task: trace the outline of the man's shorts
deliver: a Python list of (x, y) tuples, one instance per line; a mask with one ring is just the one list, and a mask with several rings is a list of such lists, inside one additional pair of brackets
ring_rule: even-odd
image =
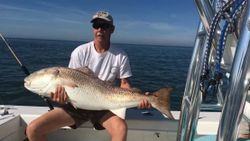
[(61, 108), (71, 116), (75, 122), (75, 124), (70, 126), (71, 128), (75, 129), (79, 127), (79, 126), (85, 122), (90, 121), (93, 125), (96, 130), (101, 130), (105, 129), (99, 122), (101, 118), (105, 116), (107, 114), (111, 112), (108, 110), (99, 110), (101, 111), (91, 110), (77, 109), (73, 107), (69, 102), (68, 104), (62, 105)]

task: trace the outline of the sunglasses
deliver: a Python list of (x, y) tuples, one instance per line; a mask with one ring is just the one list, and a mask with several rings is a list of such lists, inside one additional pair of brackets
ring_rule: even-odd
[(104, 30), (112, 27), (112, 25), (111, 24), (103, 23), (93, 23), (92, 27), (95, 29), (100, 29), (98, 28), (104, 29)]

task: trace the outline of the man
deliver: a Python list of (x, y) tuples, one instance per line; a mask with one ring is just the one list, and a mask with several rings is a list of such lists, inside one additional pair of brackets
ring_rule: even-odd
[[(130, 89), (131, 87), (128, 78), (132, 76), (130, 67), (129, 60), (125, 52), (118, 48), (111, 46), (110, 40), (111, 36), (115, 29), (112, 16), (108, 12), (102, 11), (98, 11), (93, 17), (91, 21), (93, 29), (94, 40), (88, 43), (79, 46), (72, 52), (71, 57), (69, 64), (69, 68), (76, 68), (87, 67), (94, 72), (94, 73), (100, 80), (112, 82), (117, 78), (120, 79), (120, 87), (123, 88)], [(127, 133), (127, 126), (125, 120), (123, 119), (125, 114), (125, 110), (121, 110), (117, 112), (118, 116), (111, 112), (107, 110), (103, 111), (93, 111), (80, 109), (76, 109), (69, 103), (65, 104), (68, 99), (67, 93), (63, 87), (58, 86), (56, 92), (51, 94), (51, 99), (64, 105), (60, 108), (56, 108), (52, 111), (48, 112), (34, 120), (28, 125), (26, 132), (28, 137), (30, 141), (45, 141), (48, 134), (53, 131), (61, 127), (66, 126), (70, 126), (73, 128), (77, 128), (83, 123), (87, 121), (91, 121), (96, 129), (107, 129), (108, 133), (111, 135), (112, 141), (125, 141)], [(151, 107), (147, 100), (143, 100), (138, 106), (140, 108)]]

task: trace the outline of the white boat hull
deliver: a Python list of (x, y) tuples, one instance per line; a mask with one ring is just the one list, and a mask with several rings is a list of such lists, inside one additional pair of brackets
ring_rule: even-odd
[[(178, 124), (178, 120), (169, 120), (165, 119), (161, 120), (150, 120), (151, 117), (145, 117), (145, 119), (126, 119), (128, 126), (128, 133), (127, 140), (130, 141), (166, 141), (166, 139), (169, 141), (174, 141), (176, 140)], [(48, 111), (48, 107), (23, 106), (4, 106), (8, 108), (9, 113), (8, 115), (0, 116), (0, 141), (21, 141), (26, 138), (24, 132), (26, 127), (31, 121), (39, 116), (44, 113)], [(110, 141), (110, 137), (105, 130), (100, 131), (94, 130), (91, 124), (87, 122), (77, 129), (72, 129), (68, 127), (64, 127), (56, 131), (49, 135), (49, 141), (67, 141), (71, 140), (78, 141), (99, 141), (97, 140), (106, 141)], [(200, 117), (197, 128), (197, 136), (210, 135), (216, 135), (217, 131), (220, 114), (219, 112), (201, 112)], [(178, 119), (180, 111), (172, 111), (175, 118)]]

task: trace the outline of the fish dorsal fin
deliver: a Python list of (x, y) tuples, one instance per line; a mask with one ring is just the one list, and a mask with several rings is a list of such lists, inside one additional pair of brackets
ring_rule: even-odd
[(134, 87), (133, 86), (130, 90), (133, 92), (142, 93), (142, 90), (138, 88)]
[(86, 67), (84, 67), (79, 68), (75, 69), (83, 73), (92, 77), (96, 77), (93, 71), (89, 69), (89, 68), (85, 66)]
[(93, 78), (99, 79), (98, 80), (103, 82), (107, 84), (108, 85), (112, 85), (113, 83), (113, 81), (104, 81), (100, 79), (96, 76), (95, 75), (93, 71), (87, 67), (86, 66), (84, 67), (79, 68), (75, 69)]

